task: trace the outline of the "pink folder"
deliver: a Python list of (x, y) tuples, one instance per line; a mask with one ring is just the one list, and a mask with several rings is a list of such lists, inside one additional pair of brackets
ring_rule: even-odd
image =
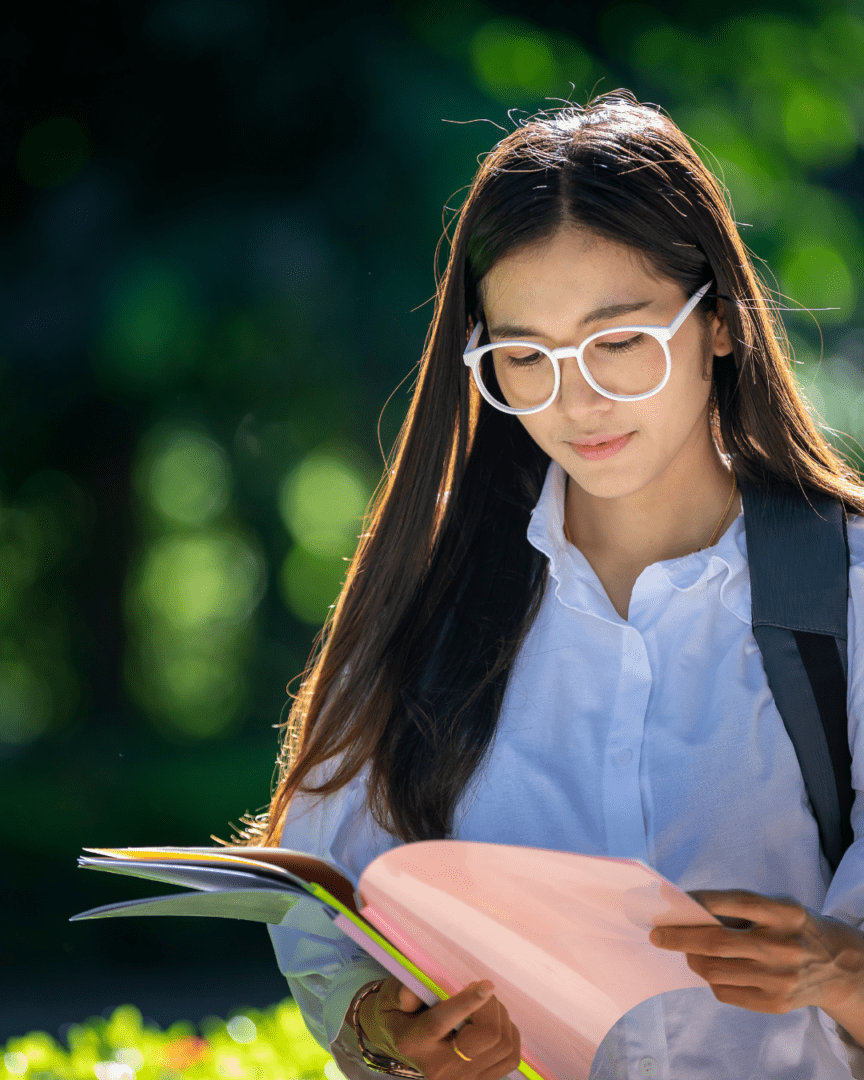
[[(590, 856), (535, 848), (464, 841), (427, 841), (397, 847), (376, 858), (362, 873), (357, 890), (360, 913), (449, 995), (458, 992), (471, 981), (488, 978), (523, 1038), (522, 1060), (546, 1080), (584, 1080), (602, 1039), (621, 1016), (647, 998), (672, 990), (708, 985), (688, 968), (684, 954), (657, 949), (647, 938), (652, 926), (720, 924), (705, 908), (645, 864), (635, 860)], [(430, 1005), (438, 998), (419, 983), (411, 987)], [(364, 945), (350, 921), (341, 916), (335, 922)]]

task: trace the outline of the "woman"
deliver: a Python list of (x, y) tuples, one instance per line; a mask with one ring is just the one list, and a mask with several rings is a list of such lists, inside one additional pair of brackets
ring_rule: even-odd
[[(774, 704), (752, 632), (744, 523), (736, 477), (834, 496), (855, 516), (864, 509), (864, 489), (810, 420), (790, 372), (780, 333), (717, 183), (671, 120), (620, 92), (535, 118), (501, 141), (481, 165), (459, 217), (410, 413), (327, 632), (292, 710), (279, 784), (268, 815), (247, 823), (246, 841), (307, 851), (336, 862), (354, 882), (373, 857), (400, 843), (448, 837), (643, 859), (718, 914), (750, 919), (750, 929), (672, 929), (652, 939), (658, 947), (679, 949), (711, 986), (650, 999), (621, 1019), (604, 1042), (592, 1068), (596, 1077), (849, 1077), (864, 1065), (864, 839), (850, 847), (832, 880), (794, 750)], [(501, 1002), (472, 986), (430, 1009), (320, 918), (297, 907), (272, 934), (278, 958), (313, 1035), (332, 1050), (349, 1078), (377, 1075), (363, 1060), (432, 1080), (499, 1080), (519, 1064), (520, 1037)], [(864, 788), (861, 633), (864, 524), (850, 518), (849, 731), (856, 787)], [(363, 1059), (351, 1021), (356, 1000), (359, 1030), (369, 1051)], [(856, 836), (864, 832), (864, 800), (852, 812)]]

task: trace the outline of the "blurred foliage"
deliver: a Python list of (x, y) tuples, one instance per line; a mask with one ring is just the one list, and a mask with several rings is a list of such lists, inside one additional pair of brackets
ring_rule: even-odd
[(143, 1021), (141, 1013), (133, 1004), (116, 1008), (108, 1019), (95, 1016), (80, 1024), (65, 1025), (66, 1047), (44, 1032), (36, 1031), (8, 1040), (0, 1053), (0, 1080), (22, 1077), (37, 1080), (103, 1080), (164, 1080), (165, 1076), (202, 1080), (344, 1080), (344, 1075), (328, 1053), (317, 1044), (307, 1030), (297, 1006), (289, 999), (266, 1010), (243, 1010), (226, 1019), (207, 1017), (200, 1025), (200, 1034), (191, 1023), (179, 1021), (164, 1031)]
[(247, 702), (245, 670), (254, 638), (251, 621), (266, 588), (266, 565), (257, 542), (230, 513), (231, 464), (222, 446), (200, 432), (182, 428), (156, 428), (143, 439), (139, 458), (133, 474), (145, 539), (130, 570), (126, 607), (130, 646), (127, 654), (126, 679), (131, 694), (159, 728), (199, 739), (225, 733)]
[[(38, 5), (17, 7), (5, 32), (7, 196), (0, 208), (3, 233), (0, 357), (0, 734), (7, 850), (20, 858), (7, 901), (44, 926), (27, 947), (46, 958), (71, 947), (66, 915), (100, 900), (69, 871), (82, 844), (198, 843), (267, 801), (286, 684), (300, 672), (320, 624), (337, 595), (367, 507), (407, 406), (429, 318), (441, 206), (458, 207), (478, 157), (531, 111), (623, 86), (669, 111), (726, 185), (743, 235), (783, 308), (799, 376), (813, 410), (857, 464), (864, 435), (864, 309), (859, 269), (864, 263), (864, 10), (857, 1), (787, 0), (723, 5), (612, 3), (592, 13), (582, 6), (509, 0), (409, 0), (293, 10), (272, 0), (137, 0), (132, 6), (97, 1), (41, 15)], [(135, 940), (155, 953), (180, 957), (201, 941), (174, 928), (142, 929)], [(29, 879), (39, 873), (63, 882), (70, 911), (54, 909)], [(86, 938), (107, 956), (113, 937)]]
[(310, 454), (284, 478), (279, 490), (279, 510), (286, 528), (296, 542), (285, 557), (282, 569), (283, 595), (288, 605), (299, 618), (314, 625), (320, 625), (325, 618), (330, 599), (337, 595), (345, 576), (345, 560), (353, 553), (373, 486), (370, 470), (357, 467), (362, 458), (359, 452), (339, 454), (333, 451), (321, 450)]
[(82, 704), (83, 690), (76, 662), (72, 606), (68, 578), (80, 556), (88, 521), (88, 510), (83, 493), (70, 477), (56, 470), (41, 470), (26, 479), (13, 498), (0, 507), (0, 743), (17, 749), (37, 740), (50, 738), (72, 719)]

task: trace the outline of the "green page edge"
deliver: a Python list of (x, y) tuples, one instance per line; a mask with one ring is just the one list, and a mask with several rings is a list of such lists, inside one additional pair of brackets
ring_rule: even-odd
[[(424, 985), (442, 999), (447, 999), (449, 995), (367, 922), (353, 912), (316, 882), (306, 882), (310, 892), (328, 905), (335, 908), (385, 951), (405, 967)], [(546, 1080), (524, 1061), (519, 1064), (518, 1071), (531, 1080)]]

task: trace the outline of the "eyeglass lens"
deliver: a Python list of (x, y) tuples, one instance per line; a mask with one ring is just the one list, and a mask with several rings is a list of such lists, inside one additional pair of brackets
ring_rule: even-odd
[[(610, 393), (633, 396), (651, 391), (661, 383), (666, 372), (666, 357), (661, 343), (650, 334), (625, 331), (610, 331), (592, 341), (584, 349), (583, 362), (597, 384)], [(484, 386), (498, 403), (515, 408), (534, 408), (547, 402), (554, 391), (555, 377), (552, 359), (544, 352), (531, 348), (504, 343), (492, 347), (482, 356), (479, 366), (479, 374)], [(563, 379), (567, 364), (577, 365), (573, 356), (560, 361)]]

